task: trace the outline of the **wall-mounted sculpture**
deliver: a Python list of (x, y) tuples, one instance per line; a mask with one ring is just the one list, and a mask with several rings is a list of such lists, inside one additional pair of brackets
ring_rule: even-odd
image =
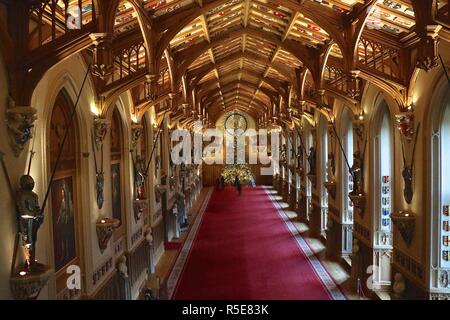
[(140, 200), (146, 199), (145, 190), (145, 184), (146, 180), (145, 176), (146, 164), (146, 160), (144, 156), (137, 154), (136, 153), (133, 157), (134, 176), (135, 198), (136, 199), (142, 199)]
[(353, 155), (353, 164), (349, 170), (350, 174), (352, 175), (353, 181), (353, 191), (349, 193), (349, 197), (353, 204), (355, 212), (359, 214), (360, 216), (364, 216), (366, 200), (366, 196), (364, 192), (364, 162), (367, 143), (367, 138), (364, 142), (364, 145), (361, 152), (361, 144), (363, 141), (365, 130), (365, 126), (363, 120), (358, 119), (353, 121), (353, 129), (356, 136), (356, 143), (357, 147)]
[(287, 148), (285, 144), (283, 144), (281, 148), (280, 161), (281, 165), (283, 165), (283, 166), (287, 164)]
[(37, 110), (31, 107), (26, 107), (16, 106), (14, 101), (11, 97), (8, 100), (8, 107), (6, 108), (5, 117), (11, 147), (15, 156), (19, 157), (25, 146), (28, 141), (33, 137), (33, 133), (34, 123), (37, 118), (36, 116)]
[(310, 147), (309, 153), (308, 156), (309, 170), (308, 175), (315, 175), (316, 173), (316, 152), (314, 147)]
[(297, 147), (296, 158), (296, 165), (297, 169), (302, 168), (303, 162), (303, 154), (301, 146), (299, 146)]
[(95, 117), (94, 120), (94, 127), (93, 134), (95, 145), (98, 151), (99, 150), (100, 150), (103, 145), (105, 139), (109, 129), (111, 125), (110, 121), (104, 118)]
[(420, 129), (420, 125), (419, 123), (416, 130), (414, 130), (414, 114), (410, 112), (405, 114), (396, 115), (397, 128), (401, 135), (401, 141), (403, 162), (403, 166), (402, 175), (404, 182), (404, 186), (403, 195), (406, 203), (411, 204), (413, 197), (413, 175), (415, 154), (415, 150), (417, 142), (418, 134)]
[(144, 131), (144, 129), (143, 125), (139, 124), (133, 123), (131, 127), (131, 150), (136, 150), (138, 143)]
[[(108, 120), (101, 118), (94, 118), (94, 127), (92, 133), (92, 148), (94, 159), (96, 175), (96, 200), (98, 208), (101, 209), (104, 203), (104, 168), (103, 170), (104, 162), (103, 160), (104, 156), (104, 149), (103, 151), (104, 140), (108, 131), (110, 124)], [(98, 163), (97, 154), (98, 149), (100, 152), (100, 163)]]
[[(17, 250), (14, 254), (13, 263), (13, 270), (10, 281), (12, 293), (16, 299), (36, 299), (42, 289), (47, 283), (52, 273), (51, 267), (39, 263), (35, 260), (36, 252), (36, 245), (38, 237), (38, 231), (44, 220), (43, 213), (39, 205), (38, 195), (33, 191), (35, 184), (33, 179), (30, 175), (25, 175), (20, 178), (19, 189), (16, 194), (17, 221), (19, 228), (19, 237), (16, 239), (21, 242), (21, 246), (25, 255), (25, 264), (15, 269), (17, 254)], [(20, 244), (16, 241), (17, 245)]]

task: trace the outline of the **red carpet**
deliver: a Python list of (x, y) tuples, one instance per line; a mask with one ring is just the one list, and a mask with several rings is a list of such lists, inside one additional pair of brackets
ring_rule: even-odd
[(332, 289), (328, 290), (308, 259), (263, 188), (244, 188), (241, 197), (234, 188), (230, 187), (222, 191), (214, 191), (204, 214), (184, 267), (180, 266), (181, 275), (171, 298), (181, 300), (194, 299), (332, 299), (331, 291), (342, 295), (317, 259), (314, 265), (319, 265), (319, 272)]

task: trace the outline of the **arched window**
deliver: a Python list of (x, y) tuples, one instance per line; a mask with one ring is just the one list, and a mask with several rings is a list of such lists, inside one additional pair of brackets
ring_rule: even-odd
[(341, 219), (343, 225), (342, 246), (342, 254), (346, 255), (351, 253), (352, 249), (352, 237), (353, 215), (353, 206), (348, 194), (353, 191), (353, 178), (349, 170), (353, 164), (353, 136), (352, 113), (345, 107), (342, 117), (342, 143), (345, 154), (341, 154), (342, 182), (343, 189), (342, 196), (342, 214)]
[[(57, 166), (55, 177), (51, 186), (51, 192), (50, 205), (52, 228), (54, 256), (54, 266), (56, 273), (56, 281), (57, 295), (64, 290), (67, 276), (65, 269), (70, 265), (80, 265), (80, 258), (77, 232), (78, 234), (79, 217), (78, 212), (79, 208), (78, 203), (77, 185), (78, 169), (77, 156), (78, 144), (76, 123), (71, 124), (72, 121), (71, 116), (73, 105), (66, 95), (65, 91), (61, 91), (57, 97), (52, 112), (50, 126), (50, 141), (49, 145), (50, 153), (50, 163), (52, 171), (56, 164)], [(58, 165), (56, 162), (63, 140), (66, 130), (68, 130), (68, 136), (63, 147), (61, 157)]]
[(442, 234), (440, 261), (441, 259), (440, 266), (443, 268), (450, 268), (450, 248), (449, 244), (450, 232), (450, 183), (449, 179), (443, 179), (443, 177), (450, 177), (450, 162), (445, 160), (450, 159), (450, 105), (449, 103), (445, 109), (441, 127), (441, 140), (440, 157), (443, 161), (441, 163), (440, 183), (441, 193), (440, 201), (442, 205), (442, 211), (440, 217), (440, 229)]
[[(374, 177), (375, 184), (374, 209), (375, 214), (374, 219), (374, 265), (377, 267), (374, 269), (373, 282), (375, 290), (390, 286), (391, 272), (392, 229), (392, 224), (390, 216), (392, 207), (392, 176), (393, 164), (392, 166), (393, 147), (393, 128), (387, 104), (383, 101), (379, 109), (378, 125), (375, 140), (375, 155), (376, 157)], [(364, 150), (360, 150), (362, 155)], [(359, 147), (364, 149), (364, 146)]]
[(148, 145), (149, 129), (146, 118), (144, 115), (142, 118), (143, 133), (140, 139), (140, 147), (141, 155), (146, 158), (148, 158), (151, 151), (152, 150), (149, 151)]
[(430, 290), (432, 292), (432, 299), (447, 299), (450, 292), (450, 282), (449, 278), (450, 260), (450, 182), (448, 178), (450, 175), (450, 164), (448, 160), (450, 157), (450, 93), (449, 86), (445, 83), (438, 92), (439, 99), (434, 99), (439, 102), (439, 106), (433, 110), (431, 141), (431, 160), (432, 168), (430, 198), (431, 196), (431, 209), (430, 242), (431, 246), (430, 255)]
[[(310, 148), (313, 147), (315, 148), (314, 144), (314, 140), (312, 132), (311, 125), (307, 122), (306, 121), (305, 130), (305, 137), (306, 135), (305, 143), (305, 147), (308, 153), (304, 156), (308, 159), (308, 157), (311, 151)], [(311, 180), (308, 178), (304, 180), (306, 180), (306, 188), (307, 210), (307, 220), (309, 221), (311, 217), (310, 217), (312, 213), (310, 208), (312, 203), (312, 184)], [(311, 167), (308, 161), (306, 162), (308, 162), (306, 170), (306, 174), (310, 173)]]
[(292, 168), (293, 148), (293, 132), (291, 131), (287, 131), (287, 150), (288, 170), (288, 183), (289, 181), (288, 190), (290, 195), (293, 191), (293, 184), (292, 186), (293, 178), (293, 173), (291, 169)]
[(321, 231), (325, 236), (324, 232), (327, 228), (328, 210), (328, 193), (325, 187), (324, 182), (328, 181), (328, 133), (327, 122), (325, 117), (321, 116), (320, 121), (320, 139), (321, 143), (320, 148), (320, 165), (319, 165), (321, 177), (320, 176), (321, 212)]
[[(288, 148), (287, 143), (287, 132), (285, 132), (283, 131), (281, 135), (281, 148), (282, 152), (281, 156), (282, 158), (281, 160), (286, 160), (288, 159), (287, 148)], [(281, 176), (284, 181), (287, 180), (287, 176), (286, 167), (283, 162), (283, 164), (281, 168)]]
[(296, 162), (296, 169), (297, 167), (296, 174), (296, 187), (299, 193), (301, 186), (301, 178), (302, 180), (301, 174), (299, 170), (303, 167), (303, 150), (301, 144), (301, 137), (299, 133), (299, 130), (296, 130), (295, 134), (295, 142)]
[(377, 243), (383, 245), (388, 245), (392, 244), (391, 235), (392, 232), (390, 214), (391, 214), (392, 192), (391, 181), (392, 183), (392, 140), (391, 123), (388, 109), (385, 107), (383, 111), (382, 121), (379, 135), (377, 139), (379, 143), (378, 147), (379, 155), (380, 155), (378, 164), (380, 183), (379, 188), (378, 211), (377, 209), (379, 219), (378, 224), (379, 230), (380, 232), (377, 239)]
[(112, 214), (113, 218), (120, 220), (122, 225), (123, 219), (123, 209), (122, 174), (124, 169), (122, 165), (123, 159), (123, 132), (121, 122), (121, 116), (116, 106), (113, 112), (111, 124), (111, 128), (110, 132), (111, 136), (110, 148), (111, 160), (111, 177), (112, 199)]

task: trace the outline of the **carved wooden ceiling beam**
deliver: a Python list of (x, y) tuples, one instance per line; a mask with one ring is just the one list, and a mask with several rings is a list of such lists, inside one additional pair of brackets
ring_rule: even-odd
[(291, 81), (296, 77), (293, 73), (289, 68), (278, 63), (271, 62), (271, 60), (258, 54), (250, 52), (241, 52), (241, 51), (230, 55), (218, 61), (214, 64), (209, 64), (193, 70), (188, 72), (188, 78), (191, 79), (191, 86), (196, 86), (203, 78), (205, 76), (212, 70), (231, 63), (239, 59), (247, 59), (251, 61), (256, 61), (266, 65), (271, 68), (278, 71), (282, 75), (287, 78), (285, 79)]

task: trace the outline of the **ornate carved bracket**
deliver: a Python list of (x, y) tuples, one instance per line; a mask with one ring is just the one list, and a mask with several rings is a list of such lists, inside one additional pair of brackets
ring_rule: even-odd
[(15, 156), (19, 157), (25, 146), (28, 141), (33, 138), (32, 130), (34, 127), (34, 123), (37, 118), (36, 114), (37, 110), (31, 107), (16, 106), (14, 100), (9, 97), (8, 106), (5, 113), (6, 113), (5, 118), (7, 126), (10, 142), (11, 147)]
[(111, 123), (108, 119), (96, 117), (94, 120), (94, 140), (97, 150), (101, 149), (111, 124)]
[(145, 211), (148, 207), (148, 200), (140, 200), (138, 199), (133, 201), (133, 208), (135, 221), (136, 223), (140, 220), (143, 215)]
[(418, 49), (418, 53), (416, 63), (417, 67), (424, 70), (428, 72), (435, 67), (439, 66), (438, 39), (438, 34), (442, 26), (440, 25), (427, 25), (421, 38)]
[(401, 211), (391, 214), (390, 216), (394, 224), (398, 229), (403, 239), (407, 245), (408, 246), (410, 246), (412, 241), (415, 227), (415, 221), (416, 219), (413, 213), (408, 211)]
[(112, 43), (114, 35), (110, 33), (94, 33), (90, 35), (94, 45), (93, 54), (93, 61), (91, 69), (92, 74), (102, 80), (106, 80), (113, 72), (113, 64)]
[(395, 116), (397, 125), (397, 128), (402, 136), (403, 137), (408, 140), (411, 140), (414, 134), (414, 114), (411, 112), (407, 112), (409, 113), (405, 113), (399, 114)]
[(43, 287), (45, 287), (49, 279), (53, 272), (52, 268), (35, 262), (33, 271), (23, 270), (18, 270), (15, 275), (10, 278), (10, 284), (11, 290), (15, 299), (22, 300), (33, 300), (37, 299)]
[(353, 128), (354, 131), (358, 138), (358, 139), (362, 139), (364, 135), (365, 125), (364, 126), (364, 121), (360, 119), (355, 119), (352, 124)]
[(323, 183), (328, 192), (330, 196), (331, 196), (334, 200), (336, 196), (336, 192), (337, 186), (336, 181), (327, 181)]
[(358, 97), (359, 96), (361, 92), (360, 87), (360, 80), (358, 76), (359, 76), (360, 71), (356, 70), (350, 71), (347, 77), (347, 94), (350, 98), (354, 99)]
[(151, 74), (153, 75), (148, 75), (146, 76), (146, 80), (144, 84), (144, 94), (145, 98), (149, 101), (155, 101), (157, 97), (157, 88), (159, 75), (157, 74)]
[(355, 212), (359, 214), (362, 217), (364, 217), (365, 207), (366, 199), (366, 195), (362, 193), (358, 193), (352, 192), (349, 195), (349, 197), (353, 204)]
[(107, 248), (109, 240), (113, 234), (114, 230), (119, 226), (120, 222), (118, 219), (110, 218), (103, 218), (98, 220), (96, 224), (96, 230), (98, 241), (99, 247), (102, 254), (106, 248)]

